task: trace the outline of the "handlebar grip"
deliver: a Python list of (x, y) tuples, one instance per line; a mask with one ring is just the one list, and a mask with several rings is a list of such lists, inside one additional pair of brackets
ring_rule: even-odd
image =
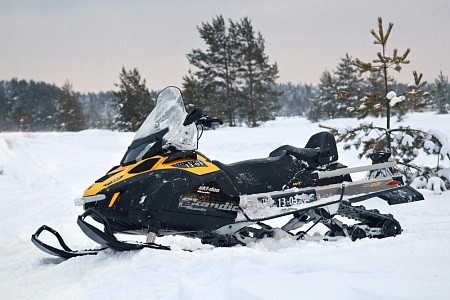
[(221, 126), (223, 123), (224, 122), (220, 119), (216, 118), (212, 118), (208, 116), (204, 116), (198, 120), (197, 123), (208, 127), (211, 127), (212, 123), (219, 123)]
[(216, 118), (212, 118), (211, 121), (211, 123), (220, 123), (218, 124), (223, 125), (224, 122), (220, 119)]

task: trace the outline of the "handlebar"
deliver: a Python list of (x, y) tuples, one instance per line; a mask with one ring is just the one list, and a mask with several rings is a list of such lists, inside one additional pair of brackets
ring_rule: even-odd
[(221, 126), (223, 123), (223, 121), (217, 118), (213, 118), (203, 114), (200, 108), (193, 108), (187, 115), (183, 123), (183, 125), (187, 126), (195, 122), (197, 125), (201, 125), (207, 127), (211, 127), (213, 123), (219, 123)]
[(209, 117), (205, 115), (203, 116), (197, 120), (197, 123), (198, 125), (202, 125), (206, 127), (210, 127), (214, 124), (212, 123), (217, 123), (222, 126), (223, 122), (221, 119)]

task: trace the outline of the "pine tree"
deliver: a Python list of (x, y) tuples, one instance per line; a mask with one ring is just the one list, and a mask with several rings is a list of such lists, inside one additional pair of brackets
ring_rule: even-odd
[(33, 120), (31, 116), (31, 113), (33, 105), (30, 105), (29, 100), (28, 82), (24, 80), (18, 80), (14, 78), (10, 81), (10, 85), (8, 89), (9, 98), (11, 99), (10, 104), (10, 116), (12, 123), (12, 125), (15, 130), (28, 131), (32, 129), (33, 125)]
[(76, 94), (81, 105), (86, 118), (86, 124), (88, 128), (92, 128), (111, 129), (113, 122), (114, 118), (117, 114), (117, 110), (115, 109), (114, 96), (112, 90), (107, 92), (92, 93), (82, 94)]
[[(211, 23), (203, 23), (198, 29), (200, 36), (205, 42), (207, 46), (206, 51), (195, 49), (187, 55), (188, 60), (197, 70), (184, 77), (184, 88), (188, 98), (196, 95), (198, 101), (203, 102), (197, 97), (202, 97), (208, 105), (207, 109), (210, 113), (227, 121), (230, 126), (235, 126), (240, 116), (247, 120), (250, 126), (257, 126), (259, 121), (265, 121), (274, 117), (272, 111), (278, 108), (277, 103), (279, 95), (275, 88), (275, 80), (278, 76), (277, 64), (268, 64), (268, 58), (264, 51), (264, 40), (260, 32), (256, 34), (249, 19), (245, 18), (238, 22), (229, 21), (228, 27), (224, 19), (221, 15), (213, 19)], [(197, 89), (201, 87), (201, 92)]]
[(29, 95), (28, 104), (31, 108), (31, 117), (33, 120), (33, 125), (31, 130), (60, 130), (57, 117), (58, 115), (58, 100), (60, 97), (62, 90), (55, 85), (50, 85), (43, 82), (39, 82), (29, 81)]
[(54, 117), (57, 115), (56, 102), (60, 94), (60, 89), (54, 85), (51, 85), (41, 82), (18, 80), (14, 77), (12, 80), (3, 84), (3, 89), (6, 103), (6, 123), (9, 130), (21, 130), (25, 131), (42, 130), (54, 130), (58, 128)]
[[(409, 60), (406, 59), (410, 52), (409, 48), (400, 56), (397, 49), (393, 50), (392, 56), (388, 56), (387, 49), (388, 40), (394, 23), (389, 23), (388, 27), (385, 32), (383, 25), (382, 18), (378, 17), (378, 32), (372, 29), (370, 32), (375, 39), (373, 43), (381, 46), (381, 51), (377, 53), (377, 58), (368, 63), (364, 62), (359, 59), (355, 59), (355, 64), (361, 73), (370, 72), (381, 76), (384, 84), (384, 94), (379, 98), (372, 95), (367, 95), (364, 99), (362, 106), (362, 109), (355, 109), (354, 112), (367, 115), (367, 110), (371, 110), (371, 113), (378, 117), (384, 113), (386, 117), (386, 129), (390, 131), (391, 125), (391, 109), (390, 100), (386, 96), (389, 91), (389, 86), (392, 82), (388, 76), (388, 70), (393, 70), (400, 72), (403, 64), (409, 64)], [(390, 135), (386, 135), (386, 148), (389, 152), (391, 148), (391, 142)]]
[(182, 86), (183, 90), (183, 98), (186, 106), (191, 109), (195, 107), (201, 109), (204, 114), (211, 115), (211, 114), (216, 116), (209, 105), (208, 100), (203, 90), (201, 82), (193, 75), (191, 70), (189, 70), (188, 75), (183, 77), (183, 82)]
[(5, 87), (6, 83), (4, 81), (0, 81), (0, 131), (7, 130), (9, 126), (9, 118), (8, 120), (9, 115), (8, 100), (7, 96), (5, 92)]
[(58, 112), (57, 113), (57, 119), (59, 123), (59, 129), (65, 131), (78, 131), (82, 130), (86, 128), (85, 119), (81, 106), (75, 94), (69, 81), (66, 81), (64, 85), (62, 86), (60, 95), (57, 101)]
[(383, 103), (385, 96), (384, 80), (379, 71), (374, 70), (370, 72), (367, 78), (364, 78), (362, 86), (362, 92), (359, 101), (355, 102), (354, 106), (349, 106), (348, 111), (359, 119), (367, 118), (367, 116), (382, 117), (386, 117), (386, 111), (382, 103)]
[(419, 111), (424, 111), (427, 105), (427, 100), (431, 95), (430, 93), (424, 90), (425, 86), (427, 82), (422, 80), (423, 74), (413, 70), (413, 82), (409, 83), (405, 94), (405, 101), (399, 102), (403, 105), (399, 106), (400, 111), (412, 111), (410, 112)]
[(154, 106), (154, 102), (151, 100), (150, 93), (146, 86), (146, 80), (142, 79), (136, 67), (132, 70), (128, 71), (127, 72), (123, 66), (119, 77), (120, 79), (120, 83), (115, 85), (121, 89), (114, 93), (114, 100), (117, 106), (118, 113), (117, 114), (114, 121), (114, 128), (121, 131), (137, 131), (140, 126), (143, 122)]
[[(363, 123), (355, 128), (348, 127), (344, 128), (330, 128), (337, 137), (338, 142), (351, 142), (344, 145), (344, 149), (349, 149), (353, 146), (360, 151), (359, 157), (368, 157), (375, 152), (385, 151), (390, 153), (392, 157), (396, 159), (398, 163), (404, 166), (403, 173), (408, 176), (411, 172), (411, 168), (415, 168), (413, 162), (418, 155), (420, 149), (426, 153), (450, 158), (450, 153), (445, 150), (445, 140), (433, 131), (425, 132), (421, 130), (402, 126), (392, 129), (390, 125), (391, 108), (396, 109), (401, 112), (407, 109), (416, 110), (423, 108), (424, 100), (429, 94), (423, 91), (426, 82), (422, 82), (422, 74), (413, 71), (414, 81), (408, 87), (404, 95), (398, 95), (393, 91), (388, 92), (389, 86), (394, 80), (388, 77), (388, 68), (400, 72), (402, 64), (409, 63), (406, 59), (410, 49), (400, 56), (395, 48), (392, 57), (386, 56), (386, 44), (393, 25), (390, 23), (386, 33), (383, 29), (381, 18), (378, 18), (378, 35), (373, 29), (371, 33), (375, 38), (374, 43), (382, 45), (382, 51), (377, 54), (378, 58), (371, 63), (364, 63), (357, 59), (355, 65), (359, 67), (361, 72), (371, 72), (369, 79), (373, 88), (361, 99), (362, 105), (354, 110), (359, 117), (370, 115), (381, 116), (385, 115), (387, 119), (386, 127), (375, 126), (374, 124)], [(440, 168), (436, 166), (435, 171)]]
[(275, 81), (278, 77), (278, 69), (276, 64), (269, 64), (269, 59), (265, 52), (264, 39), (259, 31), (256, 35), (250, 20), (246, 17), (239, 23), (232, 23), (232, 27), (236, 27), (239, 35), (239, 39), (238, 43), (241, 57), (238, 60), (241, 64), (238, 70), (238, 76), (240, 84), (240, 90), (242, 97), (242, 108), (248, 123), (252, 127), (258, 126), (258, 121), (266, 121), (274, 118), (271, 113), (278, 108), (277, 103), (279, 94), (275, 88)]
[(339, 63), (335, 72), (334, 73), (336, 80), (335, 96), (337, 103), (337, 117), (350, 117), (349, 113), (347, 109), (349, 107), (355, 106), (355, 103), (357, 103), (359, 95), (361, 94), (363, 80), (353, 62), (353, 60), (349, 54), (346, 54), (345, 57), (341, 58), (341, 62)]
[(114, 99), (114, 94), (111, 90), (106, 92), (101, 92), (97, 94), (97, 98), (99, 102), (99, 108), (101, 111), (101, 128), (106, 128), (110, 129), (112, 128), (114, 119), (118, 112)]
[(223, 118), (228, 122), (230, 126), (235, 126), (236, 122), (236, 105), (237, 89), (236, 74), (239, 63), (236, 58), (238, 54), (237, 35), (236, 26), (227, 27), (223, 17), (220, 15), (212, 20), (212, 23), (202, 23), (202, 26), (197, 28), (201, 37), (207, 45), (207, 50), (195, 49), (187, 55), (189, 62), (199, 70), (194, 73), (203, 88), (203, 93), (209, 100), (211, 104), (211, 110), (214, 115), (218, 117)]
[(84, 110), (86, 114), (86, 122), (88, 127), (91, 128), (102, 128), (102, 118), (101, 116), (102, 110), (100, 106), (100, 102), (98, 97), (96, 94), (92, 93), (88, 93), (87, 95), (81, 95), (80, 98), (84, 100)]
[(447, 114), (449, 113), (450, 101), (450, 87), (448, 79), (448, 77), (443, 74), (441, 70), (436, 80), (435, 81), (436, 89), (434, 97), (434, 101), (437, 107), (439, 115), (440, 114)]
[(317, 97), (311, 104), (311, 108), (308, 114), (307, 118), (312, 121), (315, 122), (325, 119), (335, 119), (338, 115), (338, 104), (335, 100), (336, 90), (336, 80), (333, 76), (329, 71), (324, 71), (321, 75), (318, 87)]
[(286, 84), (277, 84), (276, 87), (277, 90), (280, 95), (280, 108), (279, 112), (278, 112), (280, 116), (302, 116), (308, 114), (310, 110), (311, 103), (316, 96), (316, 87), (312, 85), (304, 84), (293, 84), (289, 82)]

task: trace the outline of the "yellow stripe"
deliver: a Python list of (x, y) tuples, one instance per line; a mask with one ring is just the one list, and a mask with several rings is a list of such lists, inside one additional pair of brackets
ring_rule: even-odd
[(108, 206), (108, 208), (112, 207), (114, 205), (120, 194), (120, 192), (116, 192), (112, 197), (110, 202)]

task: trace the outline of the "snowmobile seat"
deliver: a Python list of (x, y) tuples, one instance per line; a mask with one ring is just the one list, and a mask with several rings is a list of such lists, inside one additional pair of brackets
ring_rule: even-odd
[(269, 154), (269, 157), (275, 157), (285, 155), (291, 155), (302, 162), (303, 165), (308, 168), (314, 168), (328, 164), (334, 162), (338, 160), (338, 156), (335, 138), (331, 133), (327, 132), (320, 132), (311, 136), (311, 137), (305, 147), (306, 148), (298, 148), (293, 146), (287, 145), (282, 146), (276, 149)]
[(287, 155), (281, 156), (249, 160), (228, 164), (224, 164), (218, 161), (213, 161), (213, 163), (226, 173), (240, 194), (251, 194), (279, 190), (286, 184), (286, 178), (293, 178), (299, 169), (299, 164), (297, 160), (292, 157)]

